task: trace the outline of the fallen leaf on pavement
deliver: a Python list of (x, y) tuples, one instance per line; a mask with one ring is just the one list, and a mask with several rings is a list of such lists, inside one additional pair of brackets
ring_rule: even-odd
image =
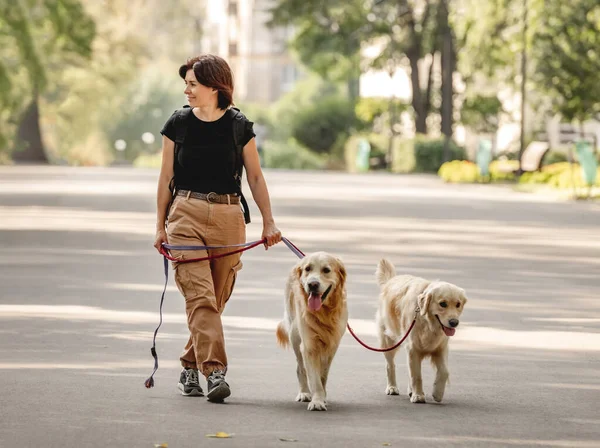
[(154, 444), (154, 448), (168, 448), (168, 443), (163, 443), (161, 444)]
[(213, 438), (230, 438), (235, 434), (230, 434), (223, 432), (218, 432), (214, 434), (206, 434), (206, 437)]

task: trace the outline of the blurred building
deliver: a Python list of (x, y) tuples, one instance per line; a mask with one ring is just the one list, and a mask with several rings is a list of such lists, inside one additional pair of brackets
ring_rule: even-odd
[(269, 8), (272, 2), (268, 0), (208, 0), (206, 6), (205, 21), (201, 46), (201, 52), (217, 54), (229, 61), (235, 76), (235, 99), (244, 102), (269, 103), (274, 102), (291, 89), (300, 76), (299, 69), (292, 59), (286, 45), (292, 34), (291, 28), (269, 29), (265, 23), (270, 19)]

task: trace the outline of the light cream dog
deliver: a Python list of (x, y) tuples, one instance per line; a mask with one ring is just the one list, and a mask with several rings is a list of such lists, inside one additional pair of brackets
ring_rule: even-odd
[(346, 297), (346, 270), (341, 260), (325, 252), (317, 252), (303, 258), (292, 270), (287, 281), (285, 295), (285, 309), (283, 321), (278, 325), (276, 334), (278, 343), (285, 348), (291, 343), (297, 359), (297, 371), (299, 391), (295, 401), (308, 402), (308, 410), (327, 410), (326, 385), (331, 364), (345, 330), (348, 319)]
[[(381, 289), (378, 311), (375, 316), (381, 347), (391, 347), (406, 334), (413, 320), (417, 316), (415, 325), (407, 339), (402, 345), (406, 348), (408, 361), (409, 376), (408, 394), (412, 403), (425, 403), (421, 372), (421, 364), (424, 358), (429, 357), (437, 372), (433, 386), (433, 399), (438, 402), (442, 401), (449, 376), (447, 364), (449, 337), (453, 336), (459, 323), (459, 318), (467, 301), (464, 290), (450, 283), (439, 281), (429, 281), (422, 278), (406, 275), (397, 276), (393, 264), (382, 258), (377, 268), (376, 277)], [(386, 394), (398, 396), (399, 392), (396, 382), (394, 358), (398, 349), (384, 353), (387, 363), (387, 383)]]

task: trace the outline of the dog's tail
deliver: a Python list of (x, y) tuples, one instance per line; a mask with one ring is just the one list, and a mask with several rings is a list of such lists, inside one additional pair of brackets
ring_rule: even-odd
[(277, 341), (280, 346), (284, 348), (288, 347), (290, 342), (289, 340), (288, 331), (287, 331), (285, 323), (283, 321), (278, 324), (276, 331), (276, 335)]
[(382, 286), (386, 283), (392, 278), (396, 275), (395, 267), (389, 260), (385, 259), (381, 259), (377, 267), (376, 274), (377, 281), (380, 286)]

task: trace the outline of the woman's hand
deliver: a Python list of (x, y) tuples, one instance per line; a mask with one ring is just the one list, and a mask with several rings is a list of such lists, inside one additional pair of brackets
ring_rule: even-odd
[(155, 243), (154, 241), (154, 246), (159, 252), (159, 254), (163, 243), (168, 244), (167, 234), (165, 229), (158, 229), (156, 232)]
[(266, 239), (265, 245), (265, 249), (268, 250), (268, 247), (272, 246), (280, 242), (282, 238), (281, 232), (274, 223), (265, 223), (263, 226), (262, 239)]

